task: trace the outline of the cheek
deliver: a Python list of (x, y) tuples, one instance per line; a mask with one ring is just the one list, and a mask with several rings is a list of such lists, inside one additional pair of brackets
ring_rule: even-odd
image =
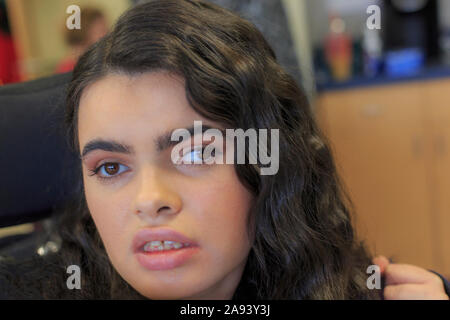
[(196, 188), (192, 188), (186, 198), (191, 207), (189, 211), (196, 214), (195, 219), (201, 233), (202, 240), (212, 254), (217, 253), (216, 258), (223, 260), (223, 254), (230, 255), (246, 255), (251, 246), (247, 230), (247, 218), (251, 205), (252, 197), (248, 190), (242, 185), (235, 174), (233, 166), (222, 166), (220, 175), (215, 177), (214, 184), (210, 182)]
[(114, 256), (114, 252), (121, 250), (121, 246), (126, 243), (122, 237), (127, 234), (124, 229), (127, 224), (127, 215), (123, 205), (120, 194), (116, 192), (114, 194), (105, 191), (109, 187), (102, 187), (98, 182), (86, 181), (84, 185), (86, 199), (89, 210), (108, 253), (110, 255)]

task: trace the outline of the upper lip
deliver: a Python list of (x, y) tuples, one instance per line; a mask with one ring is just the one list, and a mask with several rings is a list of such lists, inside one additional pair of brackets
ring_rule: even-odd
[(182, 234), (174, 230), (165, 228), (147, 228), (141, 230), (137, 232), (133, 239), (133, 248), (135, 252), (140, 251), (143, 246), (148, 242), (153, 241), (172, 241), (179, 242), (184, 244), (188, 244), (191, 246), (198, 246), (193, 240)]

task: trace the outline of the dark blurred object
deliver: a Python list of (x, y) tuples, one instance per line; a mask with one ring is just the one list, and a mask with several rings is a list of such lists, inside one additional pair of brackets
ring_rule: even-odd
[(441, 52), (441, 62), (447, 65), (450, 65), (450, 1), (446, 0), (438, 0), (439, 25), (439, 31), (440, 35), (439, 40), (439, 45)]
[(77, 176), (79, 163), (77, 156), (69, 149), (63, 124), (64, 110), (65, 88), (71, 78), (71, 72), (61, 75), (0, 87), (0, 227), (33, 222), (52, 215), (55, 208), (63, 208), (66, 202), (72, 200), (82, 178)]
[(0, 31), (2, 31), (9, 34), (10, 32), (9, 22), (7, 13), (5, 1), (4, 0), (0, 0)]
[(450, 29), (446, 29), (448, 30), (442, 30), (441, 33), (439, 41), (440, 45), (441, 53), (442, 54), (441, 59), (442, 63), (447, 64), (445, 65), (450, 65)]
[(323, 48), (320, 46), (316, 46), (313, 50), (313, 59), (315, 75), (315, 79), (316, 83), (326, 83), (330, 81), (331, 79), (330, 72), (325, 56)]
[(10, 34), (9, 25), (7, 15), (6, 7), (4, 1), (0, 1), (0, 85), (4, 84), (17, 82), (20, 81), (20, 77), (19, 72), (16, 52), (12, 38)]
[(407, 48), (415, 48), (423, 51), (427, 61), (432, 61), (437, 59), (439, 55), (439, 46), (438, 42), (439, 36), (437, 1), (433, 0), (385, 0), (383, 5), (382, 16), (383, 21), (382, 25), (383, 43), (384, 51), (394, 51)]

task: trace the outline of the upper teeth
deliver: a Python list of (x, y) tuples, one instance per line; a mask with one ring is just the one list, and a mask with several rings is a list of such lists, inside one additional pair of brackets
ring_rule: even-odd
[(178, 242), (172, 241), (153, 241), (146, 243), (144, 247), (144, 251), (158, 251), (163, 250), (178, 249), (187, 245)]

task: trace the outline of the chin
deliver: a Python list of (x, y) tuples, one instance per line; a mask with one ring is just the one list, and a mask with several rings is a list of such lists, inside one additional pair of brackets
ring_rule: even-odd
[(150, 290), (148, 289), (142, 292), (139, 291), (139, 293), (149, 299), (154, 300), (182, 300), (199, 299), (201, 298), (196, 298), (197, 293), (199, 292), (192, 291), (188, 291), (184, 292), (180, 291), (179, 286), (178, 289), (167, 291), (169, 290), (163, 290), (163, 292), (155, 290)]

